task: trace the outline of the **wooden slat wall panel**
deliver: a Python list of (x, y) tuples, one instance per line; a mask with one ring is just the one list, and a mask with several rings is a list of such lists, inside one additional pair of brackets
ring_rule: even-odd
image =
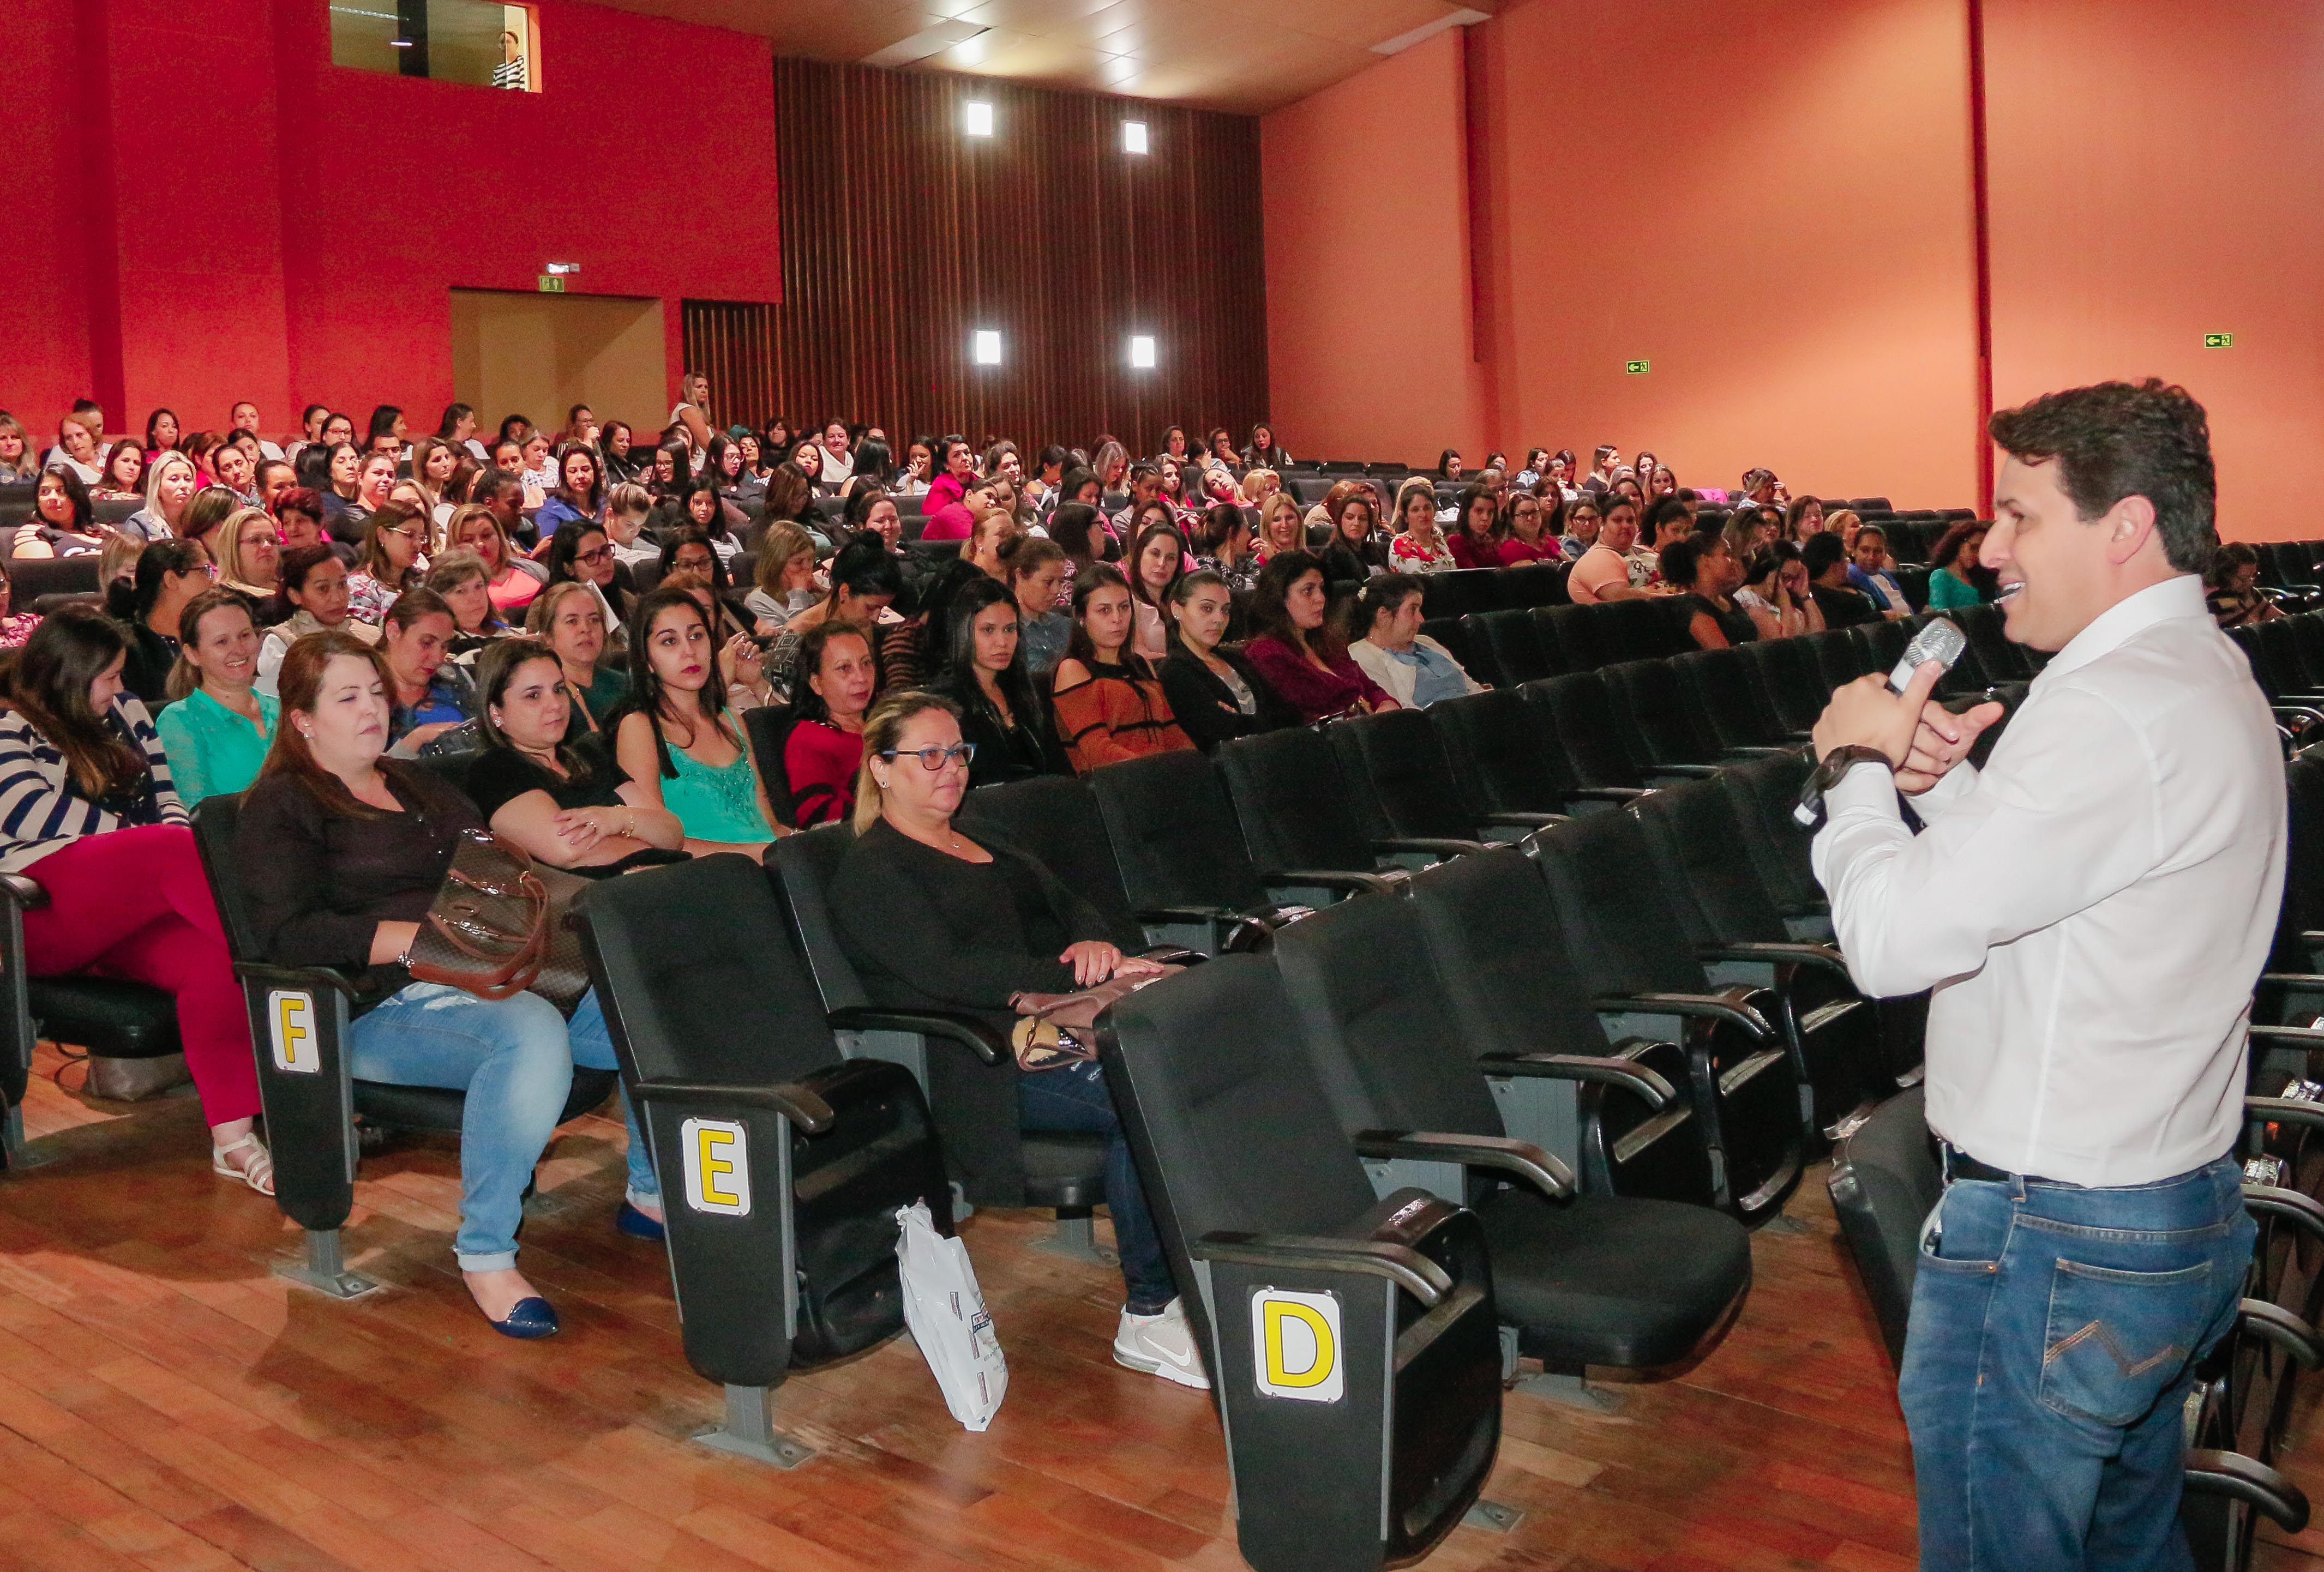
[[(1150, 453), (1167, 425), (1228, 426), (1240, 441), (1267, 411), (1265, 314), (1257, 120), (1120, 99), (1045, 91), (999, 80), (777, 60), (774, 69), (785, 299), (779, 305), (687, 300), (683, 314), (687, 361), (711, 377), (716, 418), (759, 424), (776, 413), (809, 424), (837, 416), (881, 424), (899, 443), (919, 432), (1086, 446), (1105, 431)], [(994, 105), (997, 133), (988, 141), (960, 134), (964, 104), (973, 97)], [(982, 327), (1005, 335), (1001, 367), (970, 364), (970, 333)], [(1161, 363), (1151, 372), (1130, 370), (1128, 336), (1154, 333)], [(1146, 122), (1152, 151), (1142, 158), (1120, 152), (1120, 121)]]

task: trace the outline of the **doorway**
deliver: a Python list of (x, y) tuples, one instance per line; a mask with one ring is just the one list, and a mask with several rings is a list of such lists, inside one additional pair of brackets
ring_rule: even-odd
[(531, 293), (454, 289), (450, 292), (454, 398), (475, 409), (481, 431), (490, 434), (506, 414), (523, 414), (538, 427), (553, 433), (563, 428), (570, 406), (586, 403), (602, 424), (617, 418), (632, 426), (639, 443), (650, 449), (665, 424), (669, 400), (663, 305), (659, 299)]

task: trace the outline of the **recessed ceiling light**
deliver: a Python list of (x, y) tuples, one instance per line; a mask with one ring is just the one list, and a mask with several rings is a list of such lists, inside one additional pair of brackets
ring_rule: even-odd
[(992, 104), (982, 101), (968, 101), (964, 107), (964, 133), (969, 136), (991, 137), (994, 131), (994, 115)]
[(1157, 339), (1153, 336), (1137, 335), (1130, 337), (1129, 343), (1130, 362), (1131, 366), (1138, 369), (1152, 369), (1157, 364)]
[(1123, 152), (1131, 154), (1146, 154), (1148, 151), (1148, 124), (1139, 121), (1124, 121), (1122, 124)]
[(999, 365), (1002, 360), (1002, 336), (997, 330), (975, 330), (973, 338), (973, 361), (979, 365)]

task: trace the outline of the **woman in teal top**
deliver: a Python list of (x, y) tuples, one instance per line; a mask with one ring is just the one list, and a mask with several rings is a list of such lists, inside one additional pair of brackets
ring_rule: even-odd
[(1950, 527), (1930, 551), (1927, 609), (1933, 611), (1976, 605), (1990, 601), (1996, 589), (1992, 571), (1982, 566), (1978, 556), (1991, 523), (1985, 520), (1962, 520)]
[(628, 675), (617, 659), (606, 657), (607, 630), (603, 603), (593, 585), (568, 580), (549, 584), (535, 600), (527, 613), (526, 629), (549, 643), (557, 655), (572, 707), (567, 739), (570, 742), (611, 726), (631, 688)]
[(757, 656), (756, 646), (745, 636), (719, 649), (701, 605), (684, 588), (658, 588), (641, 599), (632, 619), (629, 657), (630, 693), (614, 729), (616, 756), (626, 774), (681, 820), (691, 852), (741, 851), (756, 857), (777, 832), (763, 786), (757, 777), (742, 729), (727, 705), (727, 687)]
[(277, 731), (280, 707), (275, 698), (254, 691), (261, 639), (244, 598), (232, 590), (212, 588), (190, 601), (181, 611), (180, 656), (167, 680), (170, 703), (154, 719), (179, 797), (189, 809), (208, 795), (242, 792), (256, 778)]

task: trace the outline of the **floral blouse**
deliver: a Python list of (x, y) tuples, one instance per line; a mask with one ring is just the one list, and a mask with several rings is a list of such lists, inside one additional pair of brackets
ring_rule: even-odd
[(1392, 571), (1409, 573), (1432, 573), (1455, 570), (1458, 565), (1441, 530), (1435, 538), (1434, 550), (1424, 547), (1408, 533), (1398, 534), (1392, 538), (1389, 547)]

